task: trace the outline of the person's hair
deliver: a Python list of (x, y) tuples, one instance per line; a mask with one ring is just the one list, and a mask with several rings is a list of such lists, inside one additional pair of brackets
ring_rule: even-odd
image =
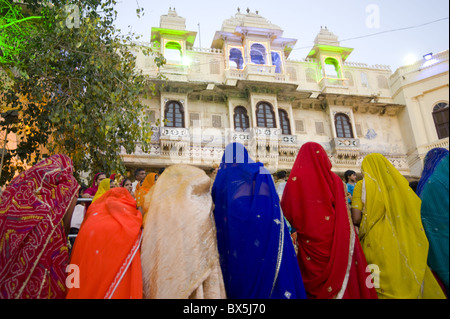
[(345, 182), (348, 183), (349, 177), (354, 174), (356, 174), (356, 172), (352, 170), (347, 170), (344, 174)]
[(120, 187), (124, 187), (124, 186), (127, 180), (128, 181), (132, 181), (128, 178), (124, 178), (120, 185), (122, 186)]
[(287, 174), (286, 171), (282, 170), (280, 172), (279, 170), (276, 174), (279, 179), (283, 179), (285, 178)]
[(160, 175), (164, 172), (165, 168), (166, 167), (163, 167), (159, 169), (158, 174), (159, 175)]
[(134, 176), (136, 177), (139, 173), (141, 171), (145, 171), (145, 169), (143, 168), (137, 168), (134, 172)]

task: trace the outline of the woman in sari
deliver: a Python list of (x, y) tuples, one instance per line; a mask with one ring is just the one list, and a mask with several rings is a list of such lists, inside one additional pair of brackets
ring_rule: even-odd
[(126, 188), (119, 187), (110, 189), (93, 202), (88, 210), (75, 242), (70, 263), (78, 267), (76, 274), (79, 285), (74, 285), (68, 290), (67, 298), (72, 299), (142, 299), (142, 275), (139, 248), (141, 240), (142, 215), (136, 208), (136, 202)]
[(212, 201), (210, 191), (210, 179), (202, 169), (182, 164), (167, 168), (156, 184), (145, 197), (145, 203), (143, 208), (145, 213), (141, 258), (144, 282), (144, 297), (154, 299), (166, 298), (175, 299), (217, 299), (226, 297), (217, 249), (216, 231), (212, 211)]
[(430, 245), (428, 257), (428, 265), (432, 270), (443, 283), (448, 295), (449, 285), (449, 151), (445, 149), (434, 149), (429, 151), (425, 159), (424, 170), (421, 178), (419, 182), (420, 188), (419, 195), (422, 200), (421, 211), (422, 222)]
[(135, 193), (136, 203), (138, 208), (143, 206), (144, 202), (144, 198), (145, 196), (155, 184), (157, 178), (157, 174), (155, 173), (149, 173), (145, 178), (141, 186), (137, 188)]
[(94, 197), (93, 198), (91, 203), (93, 203), (98, 199), (111, 188), (111, 181), (112, 180), (104, 178), (100, 183)]
[(416, 189), (416, 194), (420, 197), (425, 186), (429, 179), (433, 174), (439, 163), (444, 159), (449, 156), (449, 150), (442, 148), (434, 148), (428, 152), (424, 160), (424, 168)]
[(132, 191), (132, 183), (130, 179), (128, 178), (124, 178), (122, 182), (120, 183), (120, 187), (123, 187), (127, 189), (133, 197), (134, 199), (134, 193)]
[(427, 298), (436, 299), (445, 298), (444, 293), (427, 265), (427, 260), (429, 244), (422, 225), (420, 214), (421, 200), (409, 186), (408, 182), (383, 155), (375, 153), (366, 156), (362, 163), (363, 178), (360, 196), (359, 189), (355, 189), (356, 194), (352, 203), (352, 213), (357, 224), (360, 220), (359, 235), (364, 252), (368, 263), (376, 265), (379, 270), (379, 284), (377, 288), (378, 297), (385, 299), (408, 299)]
[(95, 195), (98, 189), (100, 182), (104, 179), (106, 179), (106, 174), (102, 172), (98, 172), (94, 177), (93, 183), (91, 187), (85, 190), (83, 194), (83, 197), (88, 198), (93, 198)]
[(367, 264), (348, 212), (343, 184), (342, 180), (331, 170), (331, 163), (326, 152), (320, 144), (310, 142), (303, 145), (298, 154), (283, 194), (281, 204), (285, 215), (288, 220), (297, 231), (298, 253), (298, 259), (308, 297), (312, 299), (370, 299), (377, 298), (375, 289), (367, 287), (366, 279), (369, 275), (366, 271)]
[(212, 190), (212, 194), (215, 206), (214, 213), (217, 229), (218, 248), (220, 256), (220, 260), (227, 296), (233, 299), (289, 299), (306, 298), (305, 292), (294, 249), (286, 223), (280, 209), (279, 200), (272, 177), (262, 163), (255, 163), (249, 156), (243, 144), (233, 143), (226, 147)]
[(50, 298), (64, 298), (66, 291), (66, 268), (69, 257), (67, 242), (67, 235), (69, 230), (71, 217), (77, 198), (79, 186), (73, 175), (73, 165), (71, 159), (65, 155), (57, 154), (45, 159), (13, 179), (4, 192), (0, 206), (0, 298), (5, 299), (20, 298), (31, 299)]

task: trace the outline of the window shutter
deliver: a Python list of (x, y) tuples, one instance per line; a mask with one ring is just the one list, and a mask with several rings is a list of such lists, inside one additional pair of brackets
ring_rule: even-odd
[(190, 127), (199, 126), (200, 126), (200, 114), (198, 113), (189, 113), (190, 123)]
[(436, 110), (438, 111), (433, 112), (433, 117), (439, 140), (440, 139), (448, 137), (449, 137), (449, 110), (448, 105), (447, 107), (440, 109)]
[(316, 134), (324, 134), (325, 132), (324, 127), (324, 123), (322, 122), (315, 122), (316, 132)]
[(302, 120), (295, 120), (295, 126), (296, 132), (305, 132), (304, 125), (304, 121)]
[(220, 74), (220, 63), (219, 61), (214, 59), (210, 61), (210, 73), (213, 74)]
[(217, 128), (222, 128), (222, 119), (221, 115), (212, 115), (212, 127)]

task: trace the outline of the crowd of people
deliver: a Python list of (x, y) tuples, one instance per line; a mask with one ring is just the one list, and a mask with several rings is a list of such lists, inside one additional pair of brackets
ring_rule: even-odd
[[(360, 165), (362, 178), (359, 182), (355, 171), (345, 171), (344, 180), (334, 173), (325, 149), (319, 144), (310, 141), (301, 147), (290, 173), (278, 172), (274, 179), (262, 163), (253, 161), (242, 144), (232, 143), (226, 147), (220, 165), (207, 172), (191, 165), (176, 164), (154, 173), (146, 173), (144, 169), (136, 169), (133, 180), (99, 172), (93, 178), (91, 188), (81, 188), (73, 175), (73, 164), (68, 156), (57, 154), (43, 160), (11, 181), (1, 196), (0, 209), (0, 298), (39, 299), (43, 298), (92, 299), (102, 298), (137, 299), (398, 299), (446, 299), (449, 287), (449, 151), (441, 148), (430, 150), (425, 159), (423, 172), (415, 190), (382, 154), (368, 154)], [(70, 233), (72, 237), (73, 248), (68, 238)]]

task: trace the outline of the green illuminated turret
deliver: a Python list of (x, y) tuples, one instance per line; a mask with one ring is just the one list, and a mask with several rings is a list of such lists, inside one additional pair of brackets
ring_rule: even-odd
[(177, 15), (174, 7), (173, 11), (170, 7), (167, 15), (162, 15), (160, 19), (160, 28), (152, 27), (151, 38), (151, 42), (155, 45), (160, 47), (160, 52), (166, 59), (168, 64), (181, 64), (185, 59), (186, 50), (193, 46), (196, 38), (197, 32), (186, 30), (185, 21), (186, 19)]
[(308, 54), (307, 57), (317, 59), (321, 73), (322, 78), (336, 78), (341, 79), (344, 77), (342, 69), (343, 62), (345, 61), (353, 50), (353, 48), (341, 47), (337, 37), (325, 27), (321, 29), (314, 42), (314, 46)]

